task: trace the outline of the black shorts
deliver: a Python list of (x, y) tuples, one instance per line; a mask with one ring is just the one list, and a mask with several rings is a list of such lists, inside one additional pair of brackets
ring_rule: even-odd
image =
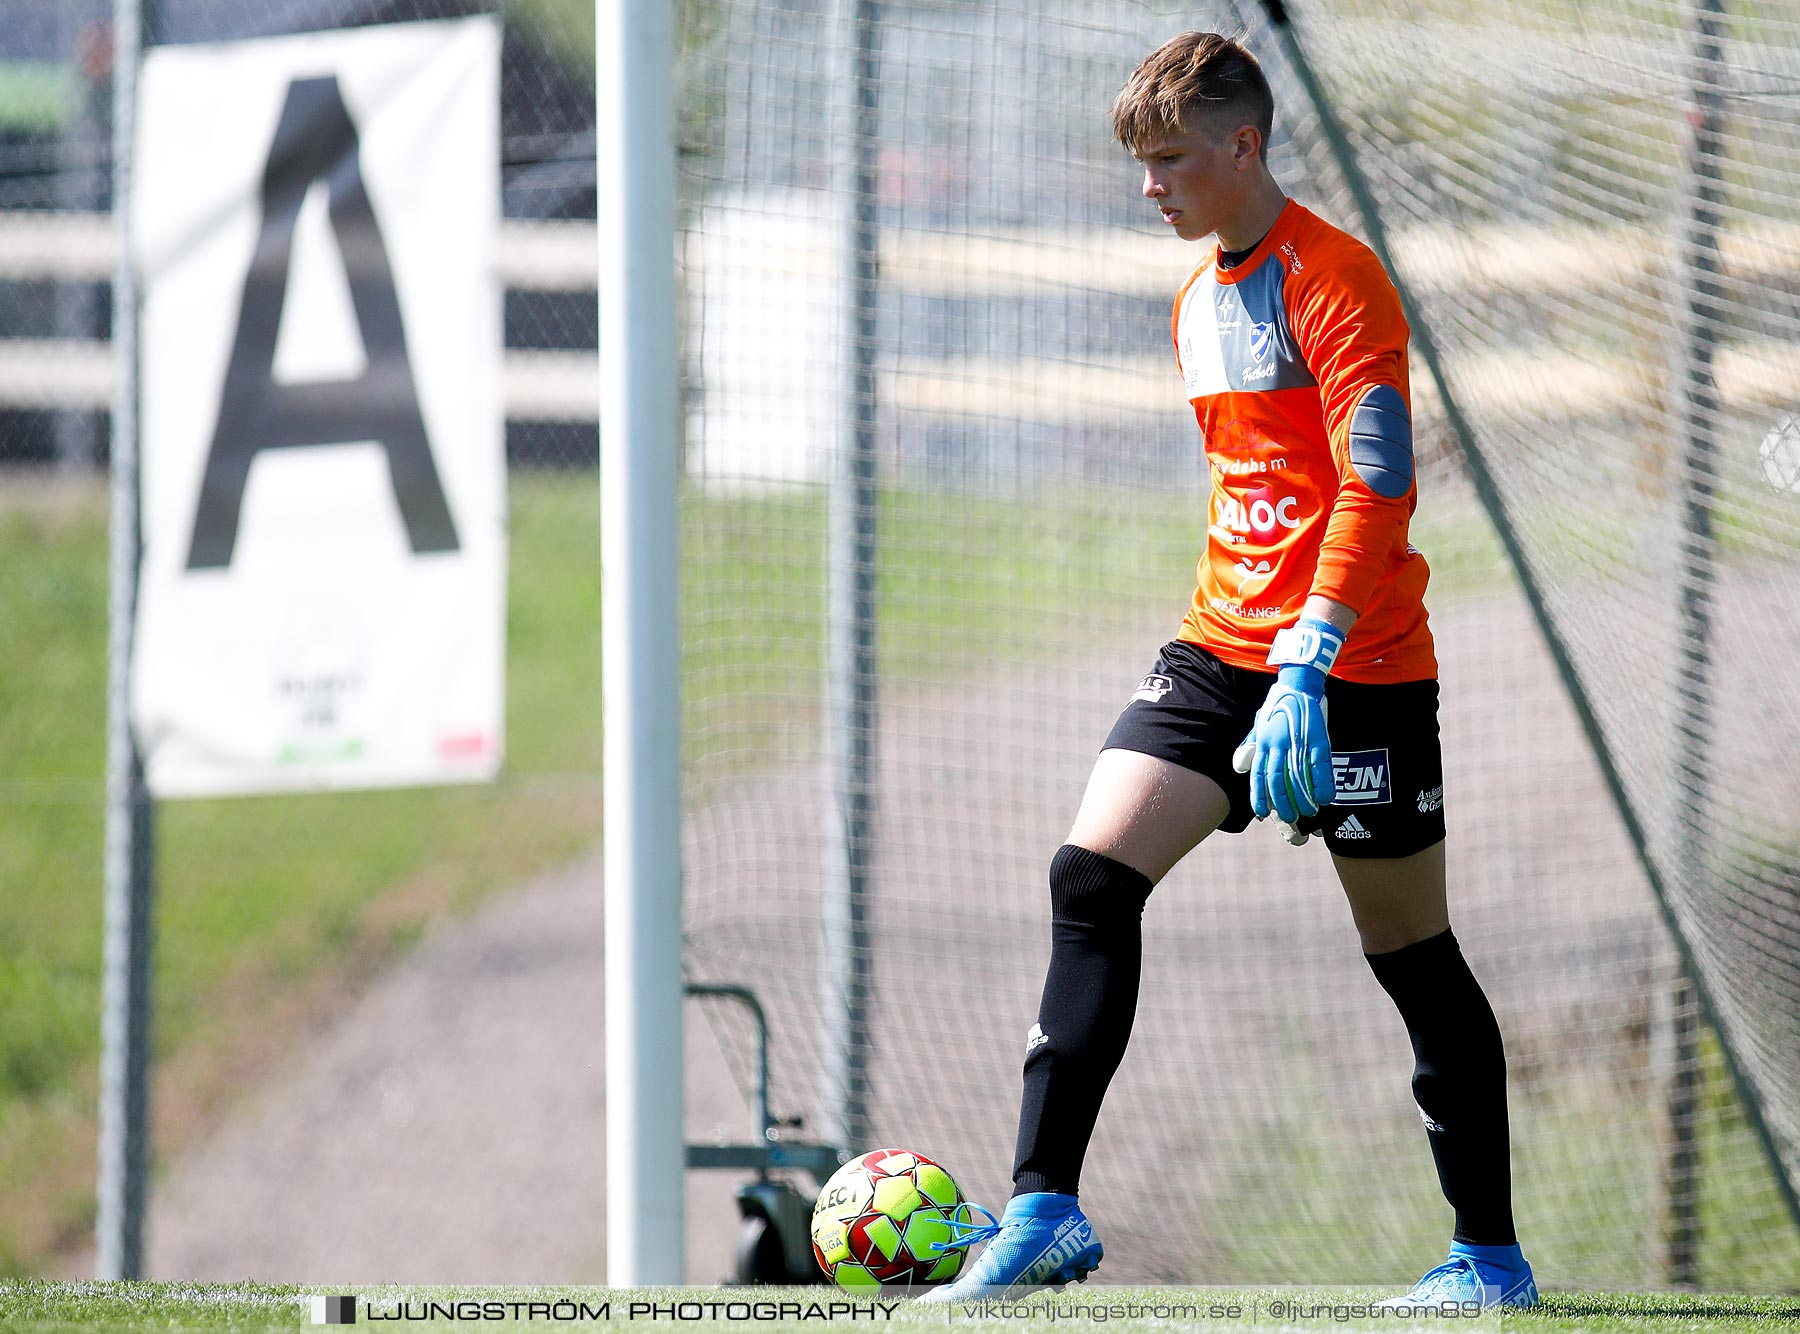
[[(1437, 713), (1438, 683), (1434, 680), (1375, 685), (1327, 678), (1328, 723), (1338, 795), (1335, 803), (1298, 824), (1307, 833), (1321, 833), (1332, 853), (1346, 857), (1387, 858), (1408, 856), (1444, 840), (1443, 777)], [(1229, 797), (1230, 811), (1220, 828), (1228, 834), (1243, 831), (1252, 819), (1247, 776), (1232, 769), (1232, 754), (1244, 739), (1273, 681), (1273, 673), (1228, 665), (1198, 645), (1177, 641), (1167, 644), (1116, 722), (1103, 748), (1129, 750), (1161, 758), (1214, 779)]]

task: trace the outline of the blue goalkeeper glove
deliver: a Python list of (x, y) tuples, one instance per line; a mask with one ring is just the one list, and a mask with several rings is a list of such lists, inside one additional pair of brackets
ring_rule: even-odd
[(1292, 828), (1301, 817), (1313, 816), (1335, 800), (1336, 793), (1324, 695), (1326, 678), (1344, 642), (1345, 634), (1320, 618), (1302, 617), (1294, 627), (1278, 631), (1267, 662), (1279, 666), (1277, 677), (1257, 715), (1251, 730), (1232, 758), (1235, 770), (1249, 775), (1251, 808), (1259, 820), (1273, 813), (1284, 826), (1289, 841), (1300, 845), (1306, 838)]

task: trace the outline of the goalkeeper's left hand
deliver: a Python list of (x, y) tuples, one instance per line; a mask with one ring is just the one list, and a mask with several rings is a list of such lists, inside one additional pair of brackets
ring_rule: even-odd
[(1234, 769), (1249, 776), (1251, 808), (1259, 820), (1273, 813), (1284, 826), (1289, 841), (1298, 845), (1306, 839), (1293, 828), (1301, 817), (1317, 815), (1336, 795), (1324, 695), (1327, 675), (1345, 639), (1344, 633), (1320, 618), (1303, 616), (1294, 627), (1278, 631), (1267, 662), (1280, 666), (1277, 679), (1257, 714), (1251, 730), (1233, 756)]

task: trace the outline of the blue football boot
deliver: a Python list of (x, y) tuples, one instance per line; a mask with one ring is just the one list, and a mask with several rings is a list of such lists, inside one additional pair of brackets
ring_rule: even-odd
[(1453, 1241), (1447, 1261), (1426, 1273), (1407, 1295), (1378, 1303), (1382, 1309), (1402, 1309), (1478, 1303), (1482, 1309), (1501, 1307), (1521, 1308), (1537, 1306), (1538, 1298), (1533, 1273), (1518, 1246), (1475, 1246)]
[(984, 1226), (961, 1223), (954, 1238), (940, 1246), (940, 1250), (961, 1249), (983, 1240), (989, 1243), (960, 1278), (921, 1297), (920, 1301), (941, 1303), (1016, 1295), (1037, 1288), (1083, 1281), (1103, 1258), (1103, 1248), (1073, 1194), (1041, 1192), (1013, 1196), (998, 1223)]

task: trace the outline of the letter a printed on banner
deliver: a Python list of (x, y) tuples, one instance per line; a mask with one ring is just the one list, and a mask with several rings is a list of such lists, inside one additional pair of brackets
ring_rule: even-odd
[(130, 222), (142, 287), (140, 465), (143, 544), (132, 673), (132, 715), (151, 790), (158, 798), (490, 780), (503, 758), (506, 528), (499, 222), (499, 26), (484, 17), (151, 50), (143, 64)]

